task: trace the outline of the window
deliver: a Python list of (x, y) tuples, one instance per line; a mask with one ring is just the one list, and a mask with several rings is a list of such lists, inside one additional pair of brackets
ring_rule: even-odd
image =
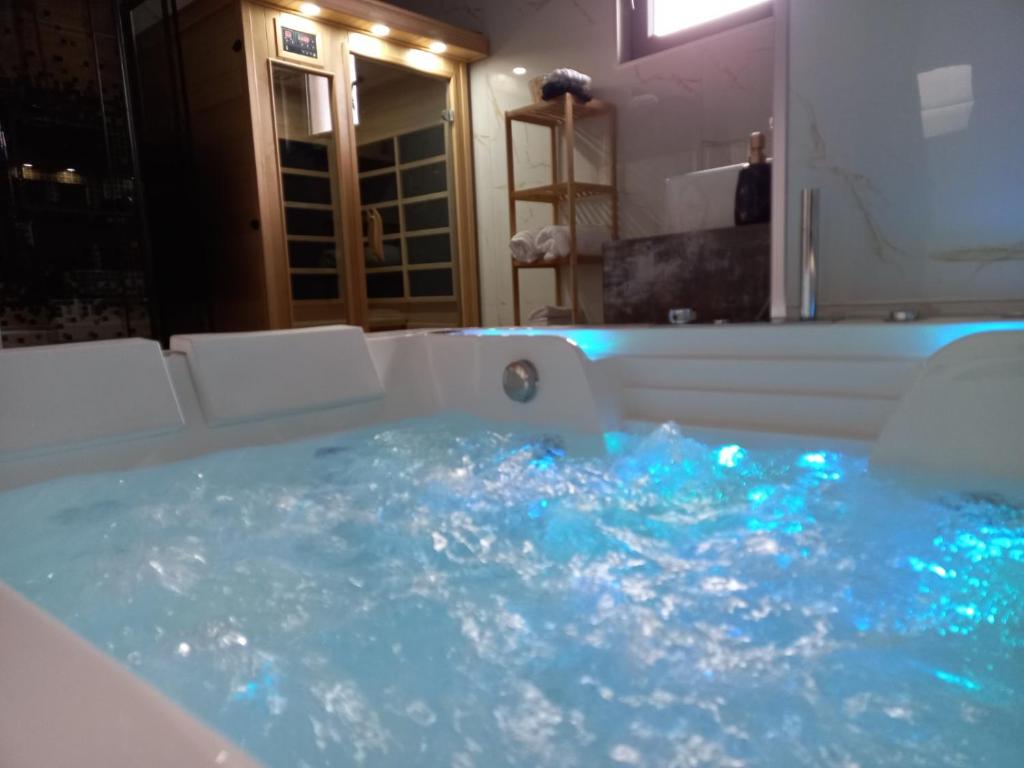
[(622, 29), (621, 39), (621, 60), (635, 59), (738, 26), (772, 16), (772, 0), (621, 0), (620, 20)]

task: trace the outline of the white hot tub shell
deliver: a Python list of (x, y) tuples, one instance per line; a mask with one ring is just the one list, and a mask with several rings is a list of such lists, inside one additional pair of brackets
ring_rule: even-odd
[[(486, 419), (564, 430), (582, 440), (581, 450), (599, 449), (602, 433), (635, 422), (677, 421), (695, 435), (755, 442), (762, 436), (821, 445), (823, 441), (871, 457), (874, 466), (946, 486), (1022, 494), (1024, 474), (1024, 323), (1020, 321), (899, 324), (860, 323), (621, 329), (493, 329), (453, 332), (388, 333), (365, 336), (358, 328), (334, 327), (295, 331), (174, 337), (167, 352), (153, 341), (131, 340), (0, 351), (0, 491), (71, 474), (125, 469), (176, 461), (218, 450), (299, 439), (389, 421), (459, 410)], [(0, 584), (0, 765), (10, 768), (44, 765), (162, 766), (255, 764), (243, 752), (199, 723), (140, 680)], [(540, 375), (536, 398), (525, 404), (508, 399), (501, 384), (505, 365), (523, 358), (532, 362)]]

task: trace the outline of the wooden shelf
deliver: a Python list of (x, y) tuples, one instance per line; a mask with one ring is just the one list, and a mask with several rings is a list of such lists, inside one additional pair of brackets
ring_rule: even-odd
[[(618, 214), (616, 148), (616, 113), (614, 105), (597, 100), (581, 103), (568, 93), (561, 97), (505, 112), (506, 155), (509, 205), (510, 236), (514, 237), (518, 231), (517, 202), (532, 202), (552, 205), (552, 222), (578, 222), (578, 200), (605, 197), (610, 207), (610, 233), (613, 240), (618, 238)], [(550, 184), (516, 190), (512, 124), (516, 121), (538, 125), (548, 129), (550, 146), (551, 168)], [(575, 159), (576, 125), (579, 120), (603, 115), (609, 120), (611, 181), (607, 184), (577, 182), (575, 174)], [(570, 255), (553, 260), (521, 264), (512, 259), (512, 275), (514, 322), (519, 326), (521, 319), (519, 272), (524, 269), (549, 269), (554, 273), (555, 304), (562, 302), (562, 272), (568, 272), (572, 324), (576, 323), (580, 315), (578, 267), (589, 264), (602, 264), (603, 256), (578, 253), (579, 244), (574, 232), (570, 229)], [(560, 159), (564, 159), (564, 175), (562, 169)]]
[[(531, 269), (554, 268), (571, 265), (571, 258), (566, 256), (551, 260), (544, 260), (528, 263), (513, 262), (514, 269)], [(582, 264), (599, 264), (603, 262), (603, 256), (592, 254), (579, 254), (577, 257), (577, 265)]]
[(507, 112), (506, 116), (511, 120), (546, 126), (561, 126), (565, 121), (565, 98), (572, 98), (574, 119), (583, 119), (611, 113), (614, 107), (608, 103), (595, 99), (583, 104), (567, 94), (566, 96), (534, 104)]
[[(512, 198), (517, 201), (528, 202), (548, 203), (565, 202), (569, 197), (569, 185), (567, 181), (559, 183), (517, 190), (512, 193)], [(574, 199), (580, 199), (602, 195), (610, 195), (615, 193), (615, 189), (611, 185), (590, 183), (584, 183), (576, 182), (574, 186)]]

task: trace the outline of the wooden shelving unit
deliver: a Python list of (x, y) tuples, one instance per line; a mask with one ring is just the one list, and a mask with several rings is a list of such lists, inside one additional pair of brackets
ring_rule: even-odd
[[(570, 252), (568, 256), (554, 260), (524, 264), (512, 260), (514, 319), (516, 326), (521, 324), (519, 273), (521, 269), (554, 269), (556, 303), (561, 301), (563, 267), (569, 271), (572, 323), (577, 324), (579, 315), (578, 268), (581, 264), (601, 264), (601, 254), (580, 254), (577, 241), (577, 201), (600, 196), (608, 197), (611, 208), (611, 238), (618, 239), (617, 159), (615, 107), (609, 103), (593, 100), (584, 104), (567, 94), (562, 97), (506, 112), (506, 145), (508, 177), (510, 226), (511, 236), (517, 233), (517, 202), (545, 203), (553, 206), (553, 223), (560, 223), (562, 206), (566, 206), (567, 222), (570, 232)], [(514, 122), (522, 122), (550, 128), (551, 184), (516, 190), (512, 126)], [(603, 116), (610, 120), (611, 184), (578, 182), (575, 177), (575, 131), (577, 121)], [(559, 146), (560, 131), (566, 171), (564, 179), (560, 177)]]

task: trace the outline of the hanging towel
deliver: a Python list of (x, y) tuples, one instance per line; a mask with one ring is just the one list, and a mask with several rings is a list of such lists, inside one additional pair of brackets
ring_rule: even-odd
[(529, 230), (517, 232), (511, 240), (509, 246), (513, 259), (521, 263), (533, 263), (540, 259), (543, 254), (537, 247), (537, 236), (535, 231)]

